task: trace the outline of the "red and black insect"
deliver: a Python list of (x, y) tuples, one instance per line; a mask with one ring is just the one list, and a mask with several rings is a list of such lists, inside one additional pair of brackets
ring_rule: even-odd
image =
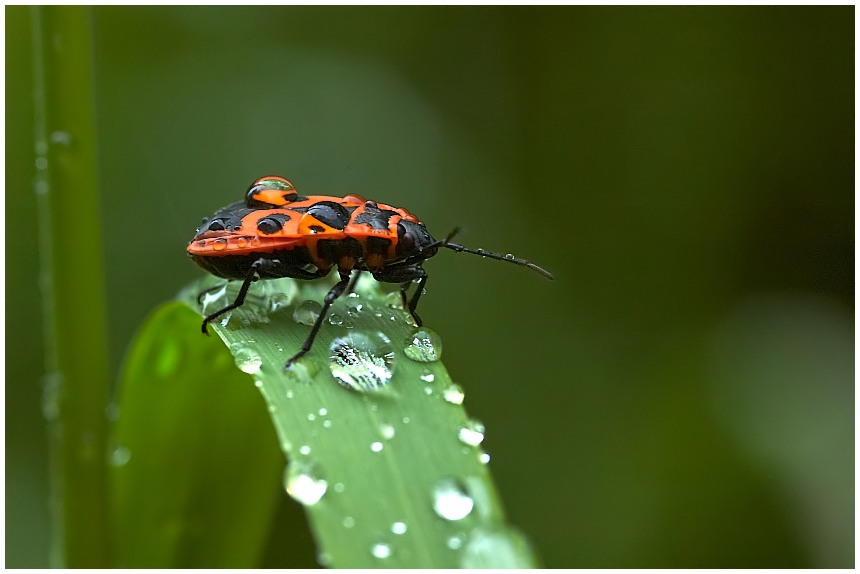
[[(367, 200), (357, 194), (343, 197), (319, 196), (301, 196), (287, 179), (276, 176), (266, 176), (255, 181), (248, 190), (244, 200), (227, 206), (204, 220), (187, 248), (188, 255), (205, 270), (221, 278), (243, 281), (236, 299), (229, 305), (205, 317), (201, 328), (206, 335), (208, 323), (243, 304), (251, 283), (257, 280), (287, 277), (309, 280), (323, 278), (336, 266), (340, 278), (325, 297), (322, 309), (301, 349), (287, 361), (285, 368), (309, 351), (332, 303), (348, 289), (352, 273), (354, 281), (362, 271), (370, 272), (377, 281), (400, 283), (404, 303), (418, 325), (423, 324), (415, 311), (427, 280), (427, 274), (422, 265), (425, 260), (435, 255), (440, 247), (526, 266), (552, 280), (552, 275), (541, 267), (520, 258), (465, 247), (450, 241), (457, 229), (444, 240), (435, 240), (418, 219), (403, 209)], [(407, 302), (406, 290), (411, 282), (417, 282), (416, 290)]]

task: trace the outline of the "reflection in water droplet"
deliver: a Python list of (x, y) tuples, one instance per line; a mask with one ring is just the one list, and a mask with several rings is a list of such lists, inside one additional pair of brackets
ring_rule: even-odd
[(490, 528), (480, 527), (471, 532), (462, 554), (459, 566), (466, 569), (495, 569), (499, 568), (520, 569), (535, 568), (535, 558), (531, 546), (522, 534), (510, 527), (500, 527)]
[(441, 339), (438, 334), (426, 327), (421, 327), (414, 330), (407, 340), (404, 350), (405, 354), (412, 360), (420, 362), (432, 362), (441, 359), (442, 345)]
[(388, 558), (391, 554), (391, 548), (389, 544), (383, 543), (378, 543), (372, 546), (371, 552), (374, 557), (382, 559)]
[(321, 304), (313, 300), (306, 300), (297, 306), (293, 313), (293, 320), (301, 324), (312, 326), (318, 318), (322, 308)]
[(327, 481), (319, 477), (314, 466), (306, 461), (297, 461), (293, 460), (287, 467), (284, 479), (285, 489), (289, 495), (303, 505), (314, 505), (322, 498), (327, 489)]
[(459, 482), (452, 478), (444, 478), (437, 483), (434, 488), (432, 494), (434, 511), (441, 517), (445, 519), (454, 521), (463, 519), (471, 512), (474, 506), (474, 501), (465, 491)]
[(343, 337), (336, 338), (332, 343), (330, 349), (330, 367), (332, 374), (339, 383), (349, 389), (361, 392), (369, 392), (376, 391), (386, 386), (392, 377), (395, 364), (393, 347), (387, 337), (381, 333), (352, 332)]
[(460, 441), (468, 445), (477, 446), (484, 440), (485, 428), (483, 424), (474, 420), (470, 420), (458, 430), (458, 437)]
[(458, 405), (462, 404), (464, 397), (464, 393), (463, 388), (453, 382), (451, 385), (446, 388), (443, 392), (443, 397), (447, 402)]
[(404, 534), (407, 530), (407, 526), (405, 522), (400, 521), (394, 522), (391, 526), (391, 532), (395, 534), (400, 535)]

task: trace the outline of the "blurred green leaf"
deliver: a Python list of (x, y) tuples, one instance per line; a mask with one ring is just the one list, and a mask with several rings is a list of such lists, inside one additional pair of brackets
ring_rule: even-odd
[(123, 369), (111, 461), (112, 502), (117, 566), (128, 568), (247, 568), (257, 566), (278, 497), (284, 495), (278, 485), (284, 464), (269, 422), (264, 415), (266, 407), (246, 375), (237, 370), (230, 354), (217, 341), (200, 335), (200, 317), (183, 304), (175, 301), (159, 308), (144, 324), (132, 346)]

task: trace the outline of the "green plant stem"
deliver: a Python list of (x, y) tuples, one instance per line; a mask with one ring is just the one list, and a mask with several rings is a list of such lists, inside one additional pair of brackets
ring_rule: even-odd
[(109, 567), (105, 451), (107, 422), (105, 412), (109, 394), (104, 280), (97, 170), (92, 49), (92, 9), (80, 6), (32, 7), (34, 47), (34, 81), (36, 161), (36, 191), (38, 200), (41, 273), (46, 341), (46, 370), (44, 407), (49, 426), (52, 519), (54, 524), (51, 561), (53, 566), (74, 567)]

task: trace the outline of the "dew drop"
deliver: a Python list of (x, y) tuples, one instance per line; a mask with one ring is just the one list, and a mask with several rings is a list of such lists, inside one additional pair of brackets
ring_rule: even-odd
[(420, 362), (432, 362), (440, 359), (442, 351), (442, 342), (440, 337), (432, 330), (426, 327), (421, 327), (413, 330), (411, 335), (407, 338), (406, 345), (404, 349), (405, 354), (412, 360)]
[(462, 519), (469, 515), (474, 506), (474, 501), (465, 491), (458, 481), (452, 478), (444, 478), (435, 485), (432, 493), (434, 510), (441, 517), (445, 519), (454, 521)]
[(371, 549), (371, 554), (375, 557), (380, 559), (384, 559), (388, 558), (391, 554), (392, 550), (390, 545), (385, 543), (378, 543), (373, 545)]
[(354, 391), (365, 392), (377, 391), (387, 385), (392, 378), (394, 366), (394, 351), (389, 339), (383, 333), (369, 334), (361, 332), (352, 332), (343, 337), (336, 338), (332, 343), (330, 349), (330, 370), (335, 379), (343, 386)]
[(428, 373), (420, 375), (420, 379), (423, 381), (428, 382), (433, 382), (435, 379), (435, 375), (432, 373)]
[(379, 452), (382, 451), (384, 446), (382, 442), (377, 441), (372, 443), (371, 443), (370, 447), (371, 451), (375, 452)]
[(449, 537), (446, 542), (446, 544), (450, 549), (455, 550), (459, 549), (462, 547), (464, 540), (464, 536), (460, 534)]
[(344, 318), (340, 314), (336, 313), (330, 313), (328, 317), (329, 323), (336, 326), (341, 326), (344, 322)]
[(250, 374), (255, 374), (259, 372), (262, 364), (262, 360), (259, 354), (254, 350), (245, 346), (239, 346), (234, 348), (235, 344), (231, 346), (236, 364), (243, 372)]
[(116, 447), (111, 454), (110, 462), (112, 466), (117, 467), (123, 466), (128, 463), (131, 457), (131, 454), (129, 449), (125, 447)]
[(479, 461), (483, 464), (488, 464), (490, 460), (490, 456), (487, 452), (482, 452), (479, 457)]
[(397, 535), (402, 535), (407, 531), (407, 527), (406, 522), (398, 521), (391, 524), (391, 532)]
[(301, 324), (312, 326), (319, 316), (322, 309), (322, 305), (316, 301), (311, 300), (304, 301), (296, 307), (293, 313), (293, 320)]
[(313, 421), (316, 419), (316, 415), (313, 413), (308, 413), (307, 418), (308, 421)]
[(352, 304), (347, 307), (347, 315), (354, 318), (358, 317), (363, 307), (362, 304)]
[(383, 438), (389, 440), (395, 436), (395, 429), (392, 425), (388, 424), (380, 424), (379, 429), (380, 433)]
[(464, 397), (464, 392), (462, 388), (455, 383), (451, 383), (443, 392), (443, 399), (452, 404), (459, 405), (463, 403)]
[(332, 421), (329, 419), (327, 419), (323, 421), (323, 427), (328, 428), (330, 428), (332, 425)]
[(319, 477), (313, 465), (304, 461), (292, 461), (287, 467), (285, 473), (284, 482), (286, 491), (290, 496), (303, 505), (314, 505), (322, 498), (326, 491), (328, 486), (327, 481)]
[(342, 523), (345, 528), (351, 528), (355, 526), (355, 520), (352, 516), (347, 516), (343, 519)]
[(299, 450), (300, 454), (304, 455), (305, 456), (309, 455), (311, 451), (311, 447), (308, 445), (302, 445)]
[(341, 493), (344, 492), (345, 488), (344, 484), (340, 482), (336, 483), (335, 482), (334, 488), (335, 492)]
[(328, 412), (326, 408), (324, 407), (323, 407), (319, 409), (318, 412), (320, 416), (325, 416)]
[(473, 446), (477, 446), (484, 440), (485, 428), (483, 424), (478, 421), (470, 420), (463, 426), (459, 428), (458, 437), (461, 442)]

